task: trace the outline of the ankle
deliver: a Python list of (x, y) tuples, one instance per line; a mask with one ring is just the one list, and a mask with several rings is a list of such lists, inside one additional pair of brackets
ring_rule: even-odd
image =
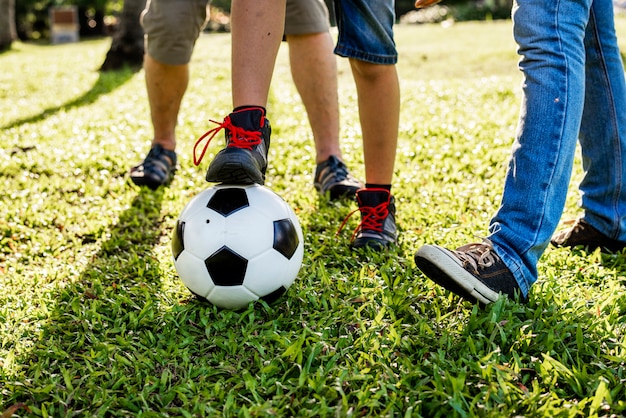
[(365, 188), (368, 189), (382, 189), (386, 190), (390, 192), (391, 191), (392, 185), (390, 184), (380, 184), (370, 183), (366, 183)]
[(171, 151), (175, 151), (176, 147), (176, 140), (174, 139), (153, 139), (151, 145), (153, 147), (157, 145), (159, 145), (166, 150)]

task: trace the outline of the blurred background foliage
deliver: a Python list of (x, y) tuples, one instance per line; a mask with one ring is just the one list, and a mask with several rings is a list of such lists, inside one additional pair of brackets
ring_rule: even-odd
[(15, 5), (15, 14), (17, 34), (20, 40), (36, 40), (49, 37), (49, 11), (51, 7), (74, 5), (78, 7), (78, 11), (81, 37), (88, 36), (100, 36), (110, 34), (114, 30), (116, 21), (123, 7), (123, 0), (16, 0)]
[[(49, 38), (49, 11), (51, 7), (58, 6), (74, 5), (78, 7), (81, 38), (92, 36), (105, 36), (110, 35), (115, 31), (119, 16), (123, 7), (123, 0), (17, 0), (15, 4), (15, 11), (17, 35), (20, 40), (36, 40)], [(414, 10), (414, 0), (395, 0), (397, 20), (406, 23), (431, 23), (449, 20), (454, 21), (505, 19), (509, 19), (512, 0), (443, 0), (440, 4), (421, 10)], [(220, 31), (229, 30), (227, 17), (230, 10), (231, 0), (212, 0), (211, 5), (211, 22), (207, 27), (207, 31)], [(326, 0), (328, 4), (333, 0)]]

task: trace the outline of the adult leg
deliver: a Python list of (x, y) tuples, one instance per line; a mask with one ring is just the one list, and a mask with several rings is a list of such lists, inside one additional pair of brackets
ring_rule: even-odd
[(142, 163), (131, 168), (130, 177), (135, 184), (149, 187), (154, 189), (169, 182), (175, 172), (177, 161), (175, 150), (176, 146), (175, 130), (180, 106), (189, 80), (188, 65), (196, 39), (205, 23), (207, 0), (197, 0), (182, 2), (175, 0), (149, 0), (140, 20), (145, 31), (146, 53), (144, 59), (144, 67), (147, 93), (150, 107), (150, 115), (154, 133), (150, 151)]
[(527, 296), (530, 286), (537, 280), (537, 263), (544, 251), (559, 221), (565, 202), (583, 110), (585, 81), (585, 51), (584, 47), (585, 29), (592, 0), (560, 2), (548, 2), (541, 0), (516, 0), (513, 15), (514, 34), (521, 57), (520, 68), (524, 75), (522, 105), (516, 138), (506, 177), (501, 206), (490, 224), (490, 238), (497, 253), (515, 277), (523, 294)]
[(306, 109), (315, 142), (316, 154), (316, 164), (325, 161), (332, 155), (342, 159), (339, 141), (339, 130), (340, 132), (337, 80), (337, 67), (336, 58), (333, 53), (334, 43), (329, 32), (292, 35), (287, 35), (286, 39), (289, 47), (289, 54), (292, 77)]
[(607, 237), (619, 241), (626, 242), (626, 114), (626, 85), (624, 77), (624, 70), (615, 32), (612, 0), (594, 0), (586, 33), (585, 44), (587, 54), (585, 103), (580, 134), (583, 158), (583, 165), (586, 174), (580, 186), (584, 211), (584, 220)]
[(331, 200), (343, 197), (353, 197), (357, 191), (363, 187), (362, 183), (351, 175), (343, 160), (339, 139), (340, 133), (339, 111), (337, 85), (337, 71), (336, 58), (333, 52), (334, 43), (328, 29), (324, 32), (286, 35), (289, 51), (292, 76), (306, 110), (313, 135), (316, 153), (316, 168), (314, 178), (314, 186), (321, 194), (328, 194)]
[(168, 150), (176, 150), (175, 130), (181, 103), (189, 81), (189, 64), (195, 43), (206, 22), (207, 0), (197, 0), (181, 2), (177, 0), (149, 0), (141, 17), (141, 21), (145, 34), (145, 44), (144, 68), (146, 85), (154, 134), (152, 145), (159, 145)]
[(324, 0), (287, 0), (285, 27), (285, 36), (288, 43), (292, 77), (306, 110), (313, 135), (316, 153), (316, 165), (313, 183), (316, 189), (323, 195), (327, 194), (331, 200), (343, 197), (352, 197), (364, 185), (351, 175), (343, 159), (340, 144), (340, 129), (337, 84), (337, 60), (333, 52), (334, 42), (330, 33), (329, 12)]
[(163, 148), (174, 151), (176, 147), (175, 130), (180, 106), (188, 84), (189, 76), (188, 64), (176, 65), (170, 65), (159, 62), (146, 54), (144, 58), (144, 66), (146, 85), (150, 108), (151, 121), (154, 133), (152, 145), (160, 144)]
[(521, 57), (520, 67), (524, 74), (523, 96), (517, 134), (506, 177), (501, 206), (491, 221), (489, 240), (460, 247), (454, 251), (434, 245), (425, 245), (418, 250), (415, 256), (416, 264), (430, 279), (465, 298), (485, 303), (495, 302), (501, 293), (511, 297), (519, 295), (522, 302), (526, 300), (530, 288), (537, 278), (537, 262), (543, 253), (560, 218), (566, 197), (578, 134), (582, 118), (585, 86), (585, 56), (584, 39), (592, 0), (578, 0), (554, 2), (541, 0), (516, 0), (513, 9), (514, 34)]

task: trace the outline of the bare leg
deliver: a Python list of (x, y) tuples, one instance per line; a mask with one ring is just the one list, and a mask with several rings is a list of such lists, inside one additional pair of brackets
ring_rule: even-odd
[(339, 113), (337, 87), (337, 67), (336, 58), (333, 52), (334, 44), (329, 32), (287, 36), (292, 77), (306, 109), (313, 134), (316, 151), (316, 163), (326, 161), (332, 154), (341, 160), (342, 156), (339, 141)]
[(151, 114), (151, 120), (154, 132), (153, 145), (159, 144), (169, 150), (175, 150), (176, 145), (175, 132), (180, 105), (188, 84), (189, 76), (188, 65), (167, 65), (153, 59), (148, 55), (144, 56), (144, 65), (146, 84)]
[(169, 182), (173, 175), (177, 160), (175, 150), (176, 146), (175, 131), (180, 105), (188, 84), (188, 65), (167, 65), (155, 60), (146, 54), (144, 60), (145, 79), (153, 129), (153, 137), (150, 151), (142, 163), (131, 168), (130, 173), (131, 180), (138, 185), (155, 189)]
[(267, 103), (269, 89), (278, 50), (283, 36), (285, 13), (285, 0), (234, 0), (231, 7), (232, 37), (232, 86), (233, 106), (255, 105), (265, 107)]
[(399, 83), (395, 65), (381, 65), (350, 59), (351, 66), (357, 89), (360, 121), (362, 128), (366, 183), (383, 184), (392, 184), (399, 125), (400, 97)]

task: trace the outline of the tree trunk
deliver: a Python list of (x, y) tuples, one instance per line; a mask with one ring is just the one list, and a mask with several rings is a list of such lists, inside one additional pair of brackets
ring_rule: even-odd
[(125, 0), (122, 12), (117, 29), (113, 36), (112, 43), (110, 49), (107, 53), (105, 60), (100, 69), (102, 71), (118, 70), (126, 66), (137, 69), (141, 68), (143, 62), (144, 48), (144, 36), (143, 29), (140, 24), (140, 16), (146, 4), (146, 0)]
[(0, 0), (0, 52), (10, 49), (13, 41), (17, 38), (15, 22), (15, 0)]

